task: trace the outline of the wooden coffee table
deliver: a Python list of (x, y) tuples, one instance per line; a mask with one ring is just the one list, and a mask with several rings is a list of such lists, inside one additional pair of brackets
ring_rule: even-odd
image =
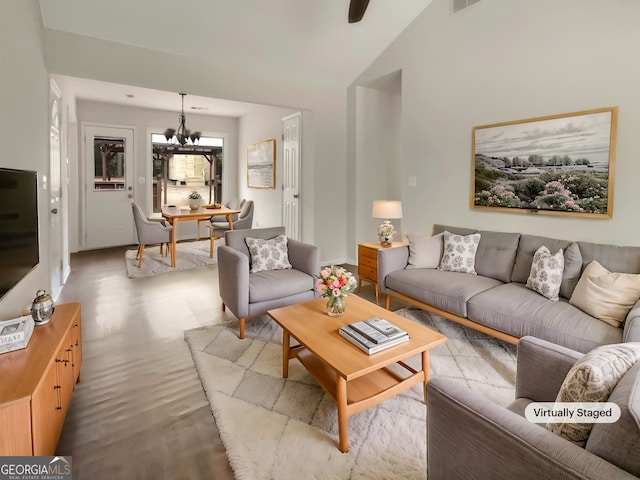
[[(289, 359), (297, 358), (327, 393), (337, 403), (339, 431), (339, 450), (348, 453), (348, 417), (380, 403), (422, 382), (426, 404), (426, 384), (429, 378), (429, 349), (446, 342), (447, 338), (443, 335), (393, 313), (361, 298), (353, 295), (346, 298), (346, 313), (340, 317), (329, 317), (326, 312), (327, 299), (322, 298), (299, 304), (268, 311), (269, 316), (283, 328), (283, 378), (288, 377)], [(338, 334), (340, 326), (378, 316), (387, 320), (408, 332), (410, 337), (409, 341), (369, 356)], [(422, 357), (422, 369), (417, 371), (403, 361), (418, 354)], [(404, 368), (406, 375), (401, 375), (386, 367), (397, 364)], [(290, 347), (290, 337), (295, 338), (300, 345)]]

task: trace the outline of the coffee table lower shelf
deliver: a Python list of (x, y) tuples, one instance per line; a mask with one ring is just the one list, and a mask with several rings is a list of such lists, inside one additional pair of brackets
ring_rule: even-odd
[(297, 358), (325, 391), (337, 404), (339, 429), (339, 447), (342, 452), (348, 452), (348, 418), (353, 415), (380, 403), (420, 383), (426, 384), (427, 379), (424, 370), (417, 371), (402, 361), (395, 363), (405, 369), (411, 375), (404, 377), (386, 367), (379, 368), (359, 377), (349, 380), (341, 376), (327, 364), (303, 346), (291, 347), (290, 358)]

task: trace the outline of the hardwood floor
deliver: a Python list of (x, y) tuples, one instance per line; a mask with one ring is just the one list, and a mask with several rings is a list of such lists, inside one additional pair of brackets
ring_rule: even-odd
[[(58, 455), (72, 455), (74, 480), (127, 479), (233, 479), (232, 473), (212, 415), (183, 336), (184, 330), (227, 322), (238, 322), (232, 314), (222, 312), (218, 289), (217, 265), (139, 279), (127, 279), (123, 247), (77, 253), (71, 256), (72, 273), (57, 303), (81, 302), (83, 329), (83, 363), (80, 382), (76, 387), (57, 450)], [(374, 288), (366, 284), (358, 294), (370, 300), (375, 300)]]

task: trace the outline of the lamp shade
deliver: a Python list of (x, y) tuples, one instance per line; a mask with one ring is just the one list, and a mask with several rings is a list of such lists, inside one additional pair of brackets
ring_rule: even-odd
[(401, 201), (396, 201), (378, 200), (373, 202), (372, 215), (374, 218), (387, 219), (397, 219), (402, 218), (402, 210)]

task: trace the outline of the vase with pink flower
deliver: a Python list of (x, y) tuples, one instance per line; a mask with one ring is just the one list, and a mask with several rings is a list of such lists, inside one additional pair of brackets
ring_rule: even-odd
[(344, 314), (346, 306), (346, 298), (347, 294), (355, 291), (357, 283), (355, 278), (352, 273), (341, 267), (332, 266), (323, 268), (317, 277), (315, 288), (318, 293), (323, 297), (327, 297), (327, 314), (330, 316), (340, 316)]

